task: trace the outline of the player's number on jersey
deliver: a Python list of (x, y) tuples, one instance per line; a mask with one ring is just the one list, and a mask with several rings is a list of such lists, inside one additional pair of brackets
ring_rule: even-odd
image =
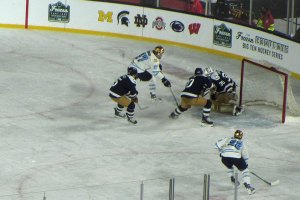
[(146, 53), (143, 53), (141, 54), (135, 58), (138, 62), (140, 62), (148, 59), (148, 57)]
[(242, 146), (242, 141), (236, 140), (230, 140), (229, 144), (227, 145), (233, 146), (238, 150), (240, 150)]
[(192, 79), (191, 79), (187, 82), (185, 87), (188, 88), (192, 86), (194, 81), (193, 77)]

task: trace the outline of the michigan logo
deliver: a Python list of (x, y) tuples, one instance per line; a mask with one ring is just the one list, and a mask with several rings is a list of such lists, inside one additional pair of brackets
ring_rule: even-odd
[(110, 23), (114, 22), (113, 21), (112, 16), (113, 16), (113, 12), (110, 11), (106, 13), (104, 11), (100, 10), (99, 12), (98, 10), (98, 16), (99, 14), (98, 21), (102, 22), (106, 21)]
[(194, 34), (198, 34), (200, 29), (201, 25), (200, 23), (193, 23), (189, 25), (189, 29), (190, 35)]

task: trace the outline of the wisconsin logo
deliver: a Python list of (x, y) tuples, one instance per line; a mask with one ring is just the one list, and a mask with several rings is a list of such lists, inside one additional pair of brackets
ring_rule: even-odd
[(138, 13), (136, 17), (135, 15), (135, 20), (134, 25), (135, 23), (137, 27), (140, 27), (142, 24), (142, 27), (144, 27), (148, 24), (148, 20), (146, 16), (147, 15), (142, 15), (142, 16), (139, 14)]
[(199, 23), (193, 23), (189, 25), (189, 29), (190, 35), (194, 34), (198, 34), (199, 30), (200, 30), (201, 24)]
[(98, 12), (99, 17), (98, 15), (98, 21), (102, 22), (106, 21), (110, 23), (114, 22), (113, 21), (112, 16), (113, 16), (113, 12), (110, 11), (106, 13), (104, 11), (100, 10)]
[(70, 19), (70, 6), (68, 5), (64, 5), (62, 2), (58, 1), (58, 2), (53, 4), (49, 4), (48, 9), (48, 21), (53, 22), (59, 22), (68, 23)]
[(128, 27), (129, 23), (130, 23), (128, 17), (126, 17), (130, 14), (129, 13), (128, 11), (122, 11), (118, 14), (117, 18), (118, 22), (118, 25), (121, 21), (121, 25), (124, 25)]
[(165, 28), (166, 24), (161, 17), (157, 17), (153, 22), (152, 24), (152, 28), (154, 28), (154, 27), (158, 30), (166, 29)]
[(170, 26), (174, 32), (183, 32), (185, 28), (184, 24), (182, 22), (178, 21), (172, 21), (170, 24)]

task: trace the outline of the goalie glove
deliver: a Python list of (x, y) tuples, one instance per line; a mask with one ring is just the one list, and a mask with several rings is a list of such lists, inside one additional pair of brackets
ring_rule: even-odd
[(171, 87), (171, 84), (169, 80), (168, 81), (165, 77), (163, 78), (162, 79), (162, 83), (163, 83), (165, 87)]

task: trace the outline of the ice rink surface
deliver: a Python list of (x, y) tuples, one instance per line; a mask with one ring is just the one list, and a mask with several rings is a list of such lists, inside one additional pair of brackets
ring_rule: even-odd
[[(271, 187), (255, 177), (251, 177), (256, 193), (250, 197), (243, 186), (238, 189), (238, 200), (283, 200), (300, 199), (300, 130), (300, 118), (288, 116), (286, 124), (280, 124), (280, 111), (266, 106), (256, 107), (246, 107), (245, 113), (238, 117), (212, 112), (211, 117), (215, 122), (215, 127), (200, 127), (201, 109), (195, 107), (184, 113), (176, 120), (169, 119), (168, 115), (175, 109), (175, 102), (169, 89), (158, 83), (158, 94), (163, 100), (159, 103), (151, 103), (147, 83), (138, 81), (139, 100), (141, 107), (150, 106), (145, 110), (136, 109), (137, 126), (131, 125), (125, 120), (113, 117), (114, 104), (108, 96), (108, 89), (118, 77), (126, 73), (126, 69), (131, 59), (143, 51), (150, 50), (158, 44), (139, 41), (105, 37), (53, 32), (9, 29), (0, 29), (1, 91), (0, 103), (1, 107), (0, 174), (0, 200), (87, 200), (140, 200), (140, 190), (142, 182), (144, 187), (144, 200), (164, 200), (169, 198), (169, 180), (175, 177), (175, 200), (195, 200), (202, 199), (203, 181), (204, 174), (211, 174), (210, 200), (234, 200), (234, 191), (214, 145), (217, 140), (226, 136), (231, 136), (236, 129), (242, 129), (250, 154), (249, 169), (270, 181), (280, 179), (280, 184)], [(187, 80), (193, 73), (195, 68), (209, 66), (222, 70), (232, 76), (239, 84), (240, 61), (231, 59), (206, 52), (194, 51), (180, 47), (164, 45), (166, 52), (162, 60), (165, 75), (172, 83), (174, 93), (178, 97)], [(300, 100), (300, 84), (293, 82), (295, 99)]]

